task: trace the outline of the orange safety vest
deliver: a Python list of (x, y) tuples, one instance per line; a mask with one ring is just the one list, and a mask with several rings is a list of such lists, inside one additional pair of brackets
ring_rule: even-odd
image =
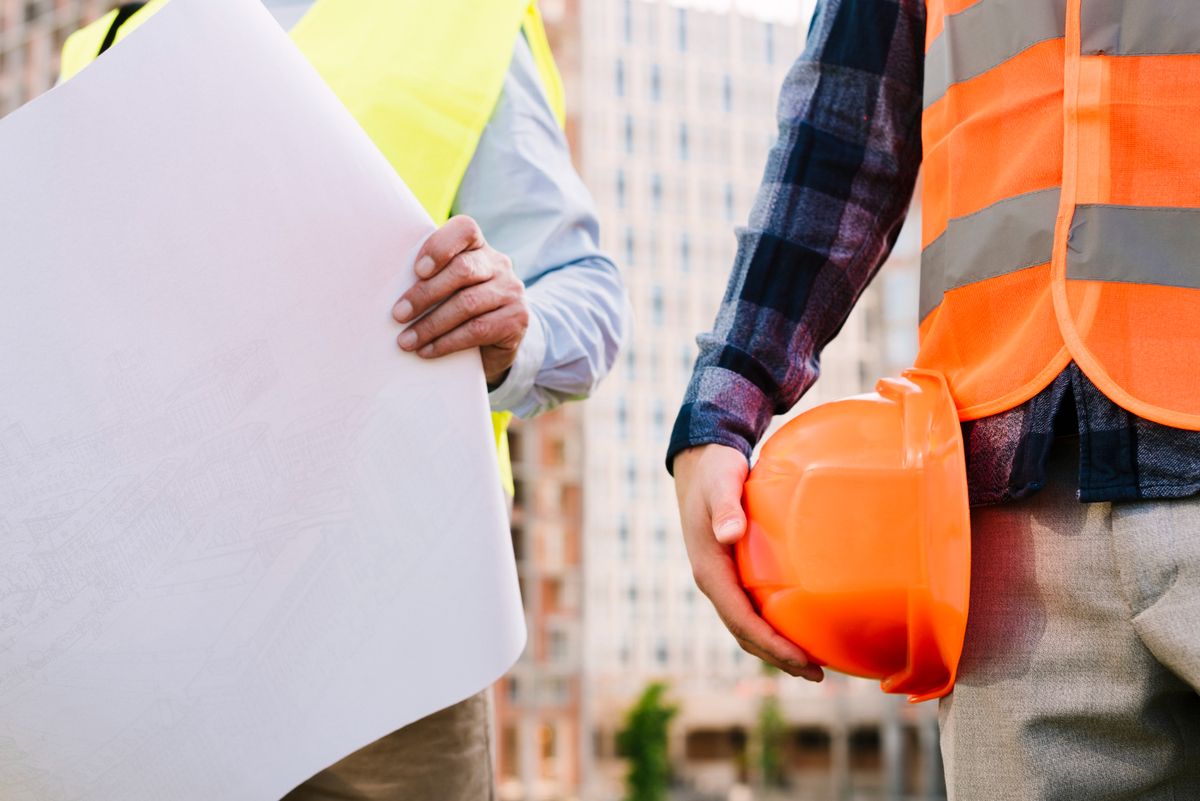
[(1000, 413), (1038, 394), (1072, 359), (1111, 400), (1141, 417), (1173, 427), (1200, 430), (1200, 0), (929, 0), (923, 116), (924, 176), (920, 349), (916, 365), (945, 373), (962, 420)]

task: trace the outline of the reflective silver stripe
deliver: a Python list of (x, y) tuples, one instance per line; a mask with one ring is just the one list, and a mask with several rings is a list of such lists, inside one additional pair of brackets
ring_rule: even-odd
[(928, 48), (925, 61), (924, 104), (925, 109), (944, 96), (950, 86), (977, 77), (1041, 42), (1065, 36), (1066, 0), (1041, 0), (1031, 3), (1027, 0), (981, 0), (962, 11), (946, 16), (944, 29)]
[(1082, 55), (1106, 54), (1119, 56), (1200, 54), (1200, 2), (1196, 0), (1083, 0), (1081, 11)]
[(973, 283), (1050, 262), (1053, 254), (1054, 233), (1060, 196), (1058, 187), (1007, 198), (971, 215), (949, 220), (946, 231), (923, 250), (920, 298), (920, 316), (922, 320), (941, 303), (943, 293)]
[(1104, 205), (1081, 205), (1076, 208), (1068, 244), (1066, 276), (1072, 280), (1094, 280), (1200, 289), (1200, 208), (1159, 208)]

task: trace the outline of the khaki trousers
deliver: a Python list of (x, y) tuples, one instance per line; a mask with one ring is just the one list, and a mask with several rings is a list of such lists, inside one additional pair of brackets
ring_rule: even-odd
[(940, 717), (948, 793), (951, 801), (1062, 799), (1200, 799), (1200, 591), (1200, 498), (1084, 505), (1075, 499), (1078, 473), (1078, 438), (1054, 444), (1046, 490), (1027, 500), (972, 511), (973, 558), (970, 611), (963, 657), (955, 691), (941, 701)]
[(317, 774), (284, 797), (283, 801), (495, 801), (492, 759), (490, 689), (413, 723), (363, 748)]

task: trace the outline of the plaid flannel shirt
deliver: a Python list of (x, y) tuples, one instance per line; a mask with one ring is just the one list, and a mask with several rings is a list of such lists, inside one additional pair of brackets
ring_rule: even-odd
[[(679, 450), (707, 443), (726, 444), (749, 455), (774, 415), (787, 412), (818, 377), (820, 352), (840, 329), (856, 301), (889, 253), (906, 215), (921, 161), (921, 123), (925, 25), (925, 0), (820, 0), (805, 49), (788, 74), (779, 99), (779, 137), (771, 153), (748, 226), (738, 230), (738, 250), (730, 281), (712, 332), (699, 336), (700, 354), (673, 431), (667, 457), (668, 470)], [(1188, 496), (1200, 491), (1200, 434), (1159, 425), (1134, 416), (1107, 399), (1073, 363), (1037, 396), (1007, 412), (964, 424), (971, 502), (983, 504), (1030, 496), (1045, 486), (1047, 454), (1054, 437), (1078, 433), (1081, 448), (1079, 497), (1088, 502)]]

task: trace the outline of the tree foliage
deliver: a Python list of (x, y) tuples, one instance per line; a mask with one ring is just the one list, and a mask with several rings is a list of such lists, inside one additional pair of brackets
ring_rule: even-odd
[(763, 697), (760, 705), (755, 735), (758, 742), (757, 766), (762, 785), (766, 787), (777, 787), (783, 785), (783, 751), (786, 734), (786, 725), (778, 698), (772, 694)]
[(667, 704), (664, 699), (667, 688), (663, 682), (649, 685), (632, 708), (626, 713), (624, 727), (618, 734), (617, 743), (620, 753), (629, 762), (626, 777), (626, 801), (664, 801), (667, 797), (671, 771), (668, 749), (668, 733), (670, 721), (678, 712), (677, 706)]

